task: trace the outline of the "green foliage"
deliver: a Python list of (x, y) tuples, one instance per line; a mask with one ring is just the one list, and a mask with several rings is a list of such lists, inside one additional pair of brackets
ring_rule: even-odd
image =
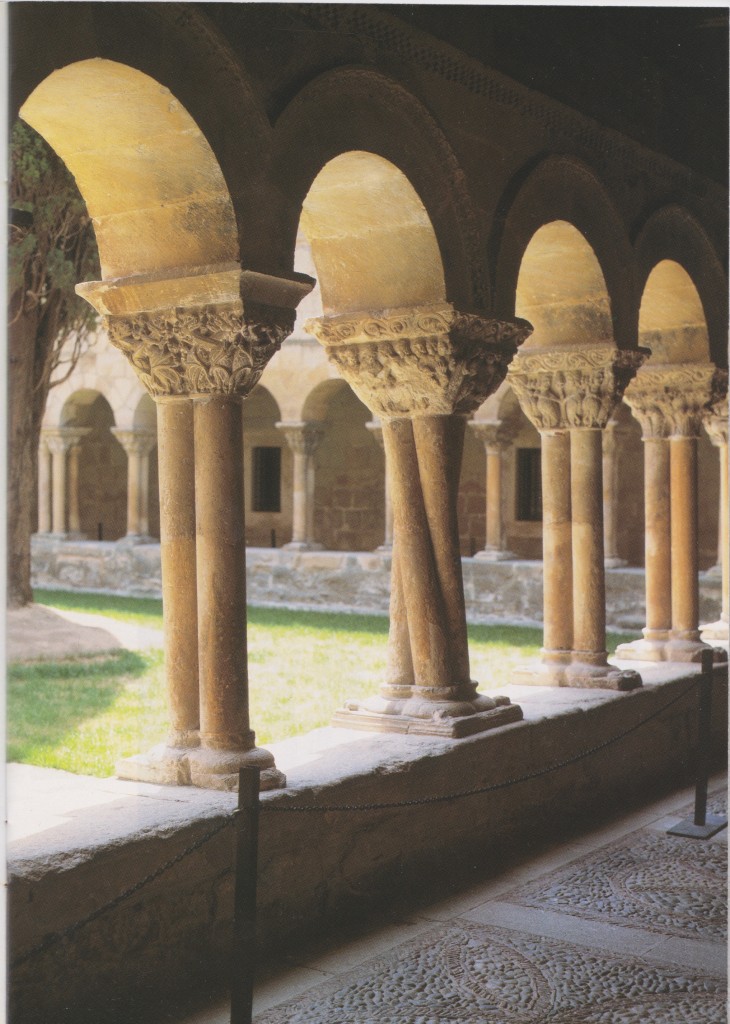
[(17, 121), (12, 130), (10, 144), (10, 176), (9, 199), (11, 209), (31, 214), (30, 224), (16, 224), (11, 227), (8, 259), (10, 295), (22, 290), (23, 300), (20, 310), (25, 313), (46, 305), (53, 299), (59, 305), (54, 317), (61, 341), (73, 332), (86, 333), (95, 323), (95, 313), (89, 304), (75, 294), (74, 287), (77, 282), (99, 277), (99, 259), (93, 227), (84, 202), (68, 169), (40, 135), (22, 121)]

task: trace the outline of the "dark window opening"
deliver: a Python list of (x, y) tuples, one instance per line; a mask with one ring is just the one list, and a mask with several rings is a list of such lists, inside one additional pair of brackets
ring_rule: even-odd
[(521, 521), (542, 521), (541, 455), (541, 450), (524, 448), (517, 450), (517, 499), (516, 520)]
[(256, 512), (281, 512), (281, 447), (255, 447), (253, 451), (253, 484), (252, 509)]

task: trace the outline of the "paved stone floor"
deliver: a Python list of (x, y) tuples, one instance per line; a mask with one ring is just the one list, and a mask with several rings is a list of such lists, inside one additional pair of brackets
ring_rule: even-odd
[[(707, 841), (667, 836), (666, 829), (692, 812), (692, 793), (689, 789), (638, 811), (619, 821), (520, 862), (505, 873), (456, 896), (405, 914), (384, 915), (379, 927), (366, 934), (324, 938), (256, 985), (254, 1012), (256, 1024), (598, 1024), (724, 1024), (727, 1020), (726, 985), (727, 829)], [(228, 1002), (184, 1018), (179, 1024), (228, 1024)], [(726, 779), (715, 776), (711, 785), (710, 810), (726, 812)]]

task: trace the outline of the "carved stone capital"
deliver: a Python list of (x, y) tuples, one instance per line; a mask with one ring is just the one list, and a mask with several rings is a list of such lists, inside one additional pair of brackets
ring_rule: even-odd
[(121, 428), (111, 428), (112, 433), (120, 443), (128, 455), (133, 455), (144, 457), (149, 455), (157, 442), (156, 432), (140, 428), (125, 429)]
[(325, 429), (324, 424), (314, 421), (284, 421), (276, 424), (277, 429), (282, 431), (290, 448), (293, 452), (307, 456), (313, 455), (321, 443)]
[(728, 370), (716, 370), (713, 377), (713, 397), (704, 415), (704, 423), (705, 429), (713, 444), (718, 447), (727, 446), (728, 442)]
[(128, 358), (145, 388), (153, 397), (211, 395), (246, 395), (253, 389), (270, 359), (294, 327), (294, 310), (267, 309), (261, 319), (252, 319), (250, 311), (244, 312), (240, 301), (227, 304), (207, 305), (102, 317), (111, 342)]
[(84, 437), (88, 435), (91, 431), (91, 427), (60, 427), (44, 430), (43, 436), (50, 452), (56, 454), (62, 454), (80, 445)]
[(604, 428), (630, 381), (648, 355), (646, 350), (621, 350), (612, 345), (599, 343), (579, 349), (565, 348), (520, 353), (509, 369), (509, 382), (517, 396), (524, 413), (538, 430), (551, 430), (573, 428)]
[(713, 388), (714, 367), (709, 364), (688, 364), (661, 364), (642, 368), (627, 390), (625, 399), (641, 426), (644, 439), (676, 437), (698, 437), (702, 420), (716, 392)]
[(385, 419), (473, 412), (501, 383), (518, 345), (529, 335), (532, 327), (525, 321), (497, 321), (475, 314), (460, 312), (448, 303), (436, 306), (391, 310), (378, 314), (348, 314), (307, 321), (304, 328), (314, 335), (326, 349), (328, 357), (358, 396), (374, 414)]
[(511, 446), (515, 435), (515, 431), (510, 423), (501, 420), (489, 421), (472, 420), (467, 423), (468, 427), (484, 445), (486, 450), (505, 450)]

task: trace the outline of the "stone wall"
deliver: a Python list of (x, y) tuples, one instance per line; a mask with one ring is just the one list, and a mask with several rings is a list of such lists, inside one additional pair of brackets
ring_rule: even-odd
[[(397, 898), (402, 906), (451, 893), (462, 884), (492, 877), (525, 851), (551, 838), (564, 840), (687, 780), (696, 741), (696, 688), (686, 668), (647, 667), (645, 688), (627, 694), (511, 686), (505, 691), (524, 708), (525, 720), (467, 739), (368, 734), (330, 728), (271, 746), (288, 776), (288, 789), (263, 795), (266, 806), (288, 807), (414, 801), (532, 775), (525, 781), (483, 795), (423, 805), (357, 812), (262, 813), (260, 820), (258, 932), (262, 959), (293, 949), (326, 928)], [(227, 982), (231, 932), (233, 829), (229, 826), (158, 878), (73, 935), (13, 971), (11, 981), (12, 1024), (117, 1024), (167, 1019), (172, 1000), (205, 997)], [(155, 871), (231, 817), (235, 795), (99, 780), (99, 786), (109, 792), (39, 834), (12, 843), (9, 850), (9, 920), (11, 961), (32, 949), (46, 937), (72, 925)], [(715, 669), (714, 724), (717, 761), (724, 764), (728, 685), (721, 669)], [(578, 755), (629, 730), (629, 734), (589, 758)], [(542, 769), (573, 757), (575, 761), (547, 774)]]
[[(390, 582), (390, 556), (368, 552), (292, 552), (279, 549), (251, 548), (247, 550), (247, 591), (249, 604), (388, 614)], [(161, 593), (159, 546), (63, 541), (43, 536), (33, 537), (33, 586), (45, 588), (66, 588), (159, 597)], [(484, 562), (466, 557), (462, 562), (468, 620), (477, 623), (505, 622), (539, 624), (542, 618), (542, 562), (530, 561)], [(606, 610), (608, 626), (618, 629), (640, 630), (645, 623), (644, 570), (627, 568), (606, 571)], [(707, 622), (718, 620), (720, 612), (720, 576), (705, 572), (700, 579), (700, 621)]]

